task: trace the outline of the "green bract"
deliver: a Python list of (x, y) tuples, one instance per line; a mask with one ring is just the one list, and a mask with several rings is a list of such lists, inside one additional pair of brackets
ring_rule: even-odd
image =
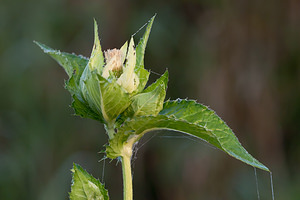
[[(94, 23), (95, 35), (93, 50), (89, 59), (84, 57), (58, 51), (40, 43), (36, 42), (43, 50), (57, 61), (65, 70), (69, 77), (65, 84), (73, 99), (72, 105), (77, 115), (86, 118), (90, 118), (104, 123), (109, 137), (109, 143), (106, 147), (106, 154), (108, 158), (114, 159), (118, 157), (122, 159), (124, 186), (124, 196), (126, 200), (132, 200), (132, 190), (130, 161), (133, 145), (147, 132), (160, 129), (178, 131), (203, 140), (237, 159), (254, 167), (269, 171), (269, 169), (254, 158), (244, 149), (232, 131), (216, 113), (207, 107), (191, 100), (164, 101), (166, 94), (168, 75), (168, 70), (155, 82), (145, 88), (150, 73), (144, 69), (144, 58), (145, 50), (154, 18), (153, 16), (149, 22), (144, 34), (135, 49), (133, 37), (119, 49), (108, 50), (103, 53), (101, 48), (96, 20)], [(73, 184), (70, 196), (71, 200), (84, 199), (108, 199), (107, 192), (99, 182), (78, 166), (74, 164)]]

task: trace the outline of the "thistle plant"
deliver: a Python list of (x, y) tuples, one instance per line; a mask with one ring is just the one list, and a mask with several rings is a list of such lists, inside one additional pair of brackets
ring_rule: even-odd
[[(181, 99), (164, 101), (166, 94), (168, 75), (168, 70), (153, 83), (146, 87), (150, 72), (144, 68), (144, 58), (145, 50), (155, 15), (148, 23), (145, 33), (135, 47), (133, 36), (119, 49), (110, 49), (103, 52), (101, 48), (96, 20), (94, 24), (94, 32), (95, 36), (93, 49), (90, 58), (58, 51), (36, 41), (42, 50), (58, 62), (64, 69), (70, 78), (65, 82), (65, 86), (72, 96), (72, 105), (76, 115), (86, 118), (90, 118), (103, 123), (109, 139), (105, 149), (106, 157), (112, 159), (120, 159), (122, 163), (124, 200), (133, 200), (131, 159), (134, 146), (147, 132), (155, 130), (174, 130), (201, 139), (239, 160), (256, 168), (268, 171), (270, 170), (254, 158), (244, 149), (232, 131), (220, 117), (211, 109), (193, 100)], [(94, 178), (78, 165), (74, 164), (72, 171), (73, 175), (70, 197), (71, 200), (105, 200), (109, 199), (107, 191), (99, 180)]]

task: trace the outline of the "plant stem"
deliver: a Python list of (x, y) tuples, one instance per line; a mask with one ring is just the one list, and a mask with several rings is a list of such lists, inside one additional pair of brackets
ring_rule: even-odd
[(137, 136), (134, 136), (126, 141), (123, 145), (123, 147), (121, 155), (122, 163), (123, 181), (123, 190), (124, 200), (133, 200), (132, 178), (131, 163), (132, 151), (134, 143), (137, 141)]
[(113, 123), (107, 123), (109, 124), (105, 125), (105, 128), (109, 137), (109, 139), (112, 139), (113, 138), (115, 133), (113, 125)]
[(133, 196), (132, 181), (131, 161), (131, 155), (123, 155), (122, 158), (122, 162), (123, 180), (123, 190), (124, 200), (133, 200)]

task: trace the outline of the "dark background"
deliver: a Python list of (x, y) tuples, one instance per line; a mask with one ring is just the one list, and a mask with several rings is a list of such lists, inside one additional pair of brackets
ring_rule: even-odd
[[(272, 170), (276, 200), (300, 199), (300, 137), (299, 133), (300, 123), (300, 2), (296, 0), (226, 0), (131, 1), (127, 0), (114, 1), (70, 0), (1, 0), (0, 5), (0, 200), (53, 200), (66, 199), (70, 188), (72, 162), (79, 163), (96, 177), (103, 178), (112, 200), (122, 199), (122, 183), (120, 162), (106, 160), (103, 173), (103, 164), (101, 151), (107, 139), (102, 125), (94, 121), (73, 116), (73, 111), (69, 106), (71, 99), (69, 93), (63, 88), (66, 75), (62, 68), (40, 50), (32, 41), (36, 40), (63, 51), (89, 56), (93, 45), (93, 17), (98, 21), (102, 47), (106, 49), (119, 47), (157, 12), (157, 15), (146, 51), (145, 68), (152, 70), (151, 81), (159, 77), (156, 73), (162, 74), (167, 67), (170, 73), (170, 78), (167, 98), (174, 99), (188, 97), (211, 107), (229, 124), (248, 151)], [(190, 200), (202, 199), (211, 200), (248, 200), (257, 199), (255, 177), (253, 168), (236, 160), (198, 140), (187, 138), (173, 132), (155, 132), (147, 135), (139, 144), (134, 163), (134, 191), (135, 199)], [(268, 173), (257, 170), (258, 185), (261, 199), (271, 199), (270, 177)], [(137, 42), (144, 30), (135, 36)]]

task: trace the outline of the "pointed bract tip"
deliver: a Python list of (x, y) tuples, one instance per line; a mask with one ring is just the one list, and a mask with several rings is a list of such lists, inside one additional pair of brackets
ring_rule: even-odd
[(155, 19), (155, 18), (157, 15), (157, 13), (155, 13), (153, 17), (150, 19)]
[(44, 44), (36, 41), (33, 41), (35, 44), (41, 48), (43, 52), (49, 54), (50, 53), (59, 52), (59, 50), (55, 50)]
[(95, 18), (93, 18), (94, 24), (94, 26), (97, 26), (97, 22)]
[(43, 45), (44, 47), (45, 45), (39, 42), (34, 40), (34, 41), (32, 42), (38, 46), (43, 49)]
[(129, 49), (132, 45), (134, 48), (134, 41), (133, 37), (131, 37), (129, 45)]
[(154, 16), (152, 16), (148, 22), (148, 24), (151, 23), (151, 25), (156, 17), (157, 13), (155, 13)]
[(99, 41), (98, 26), (96, 19), (94, 17), (94, 43), (96, 43), (96, 41)]

